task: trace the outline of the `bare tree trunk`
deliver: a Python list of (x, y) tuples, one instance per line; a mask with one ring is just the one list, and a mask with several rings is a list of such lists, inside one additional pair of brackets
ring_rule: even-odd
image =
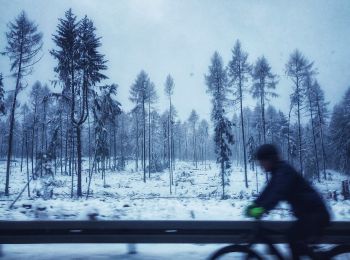
[(206, 171), (206, 167), (207, 153), (207, 138), (206, 136), (204, 143), (204, 161), (205, 169)]
[(116, 170), (117, 166), (117, 146), (116, 141), (117, 143), (116, 136), (116, 129), (117, 127), (116, 120), (114, 120), (113, 125), (113, 151), (114, 153), (113, 158), (114, 170)]
[(320, 181), (320, 171), (318, 157), (317, 146), (316, 141), (315, 130), (313, 114), (313, 111), (311, 97), (310, 88), (308, 85), (308, 98), (309, 102), (310, 116), (312, 129), (313, 141), (314, 147), (314, 151), (316, 163), (317, 177), (319, 183)]
[[(25, 126), (26, 118), (26, 112), (25, 109), (23, 114), (22, 129), (22, 141), (21, 158), (21, 173), (22, 171), (23, 160), (24, 154), (24, 146), (28, 144), (24, 144), (25, 138), (27, 138), (27, 131), (24, 126)], [(27, 140), (26, 141), (27, 143)]]
[(109, 152), (110, 150), (108, 157), (107, 156), (108, 164), (108, 169), (111, 170), (112, 170), (112, 164), (111, 166), (112, 160), (111, 152), (114, 145), (113, 146), (113, 141), (115, 140), (114, 138), (112, 142), (113, 124), (109, 124), (109, 132), (107, 132), (111, 134), (108, 134), (108, 136), (110, 138), (106, 138), (109, 139), (109, 142), (108, 141), (109, 147)]
[(167, 136), (167, 149), (168, 163), (169, 175), (169, 179), (170, 195), (172, 192), (172, 174), (171, 157), (171, 146), (170, 129), (170, 121), (171, 121), (170, 117), (171, 111), (170, 113), (171, 107), (170, 105), (169, 115), (168, 116), (167, 129), (168, 127)]
[(221, 164), (221, 169), (222, 185), (222, 198), (226, 197), (225, 196), (225, 188), (224, 173), (225, 175), (224, 166), (224, 162), (222, 159)]
[(121, 124), (120, 141), (120, 148), (121, 158), (120, 158), (122, 170), (123, 169), (125, 168), (125, 161), (124, 148), (123, 139), (125, 135), (125, 130), (124, 119), (125, 121), (123, 114), (121, 117)]
[(290, 162), (290, 152), (291, 154), (290, 145), (290, 122), (291, 114), (293, 106), (291, 103), (289, 112), (288, 117), (288, 124), (287, 139), (287, 161)]
[(22, 173), (23, 165), (24, 150), (24, 136), (23, 132), (25, 131), (21, 130), (23, 131), (22, 134), (21, 149), (21, 157), (20, 170)]
[(172, 111), (171, 94), (169, 97), (169, 111), (168, 128), (168, 147), (169, 165), (169, 169), (171, 185), (173, 185), (173, 176), (172, 153), (173, 155), (172, 146)]
[[(263, 133), (263, 142), (265, 145), (266, 141), (266, 130), (265, 113), (265, 107), (264, 92), (262, 92), (261, 97), (261, 107), (262, 117)], [(268, 174), (269, 173), (265, 172), (266, 183), (268, 180)]]
[(15, 121), (14, 119), (16, 104), (18, 90), (19, 84), (20, 73), (20, 69), (19, 69), (14, 97), (11, 110), (10, 119), (9, 139), (8, 144), (7, 162), (6, 171), (6, 175), (5, 192), (5, 196), (9, 196), (9, 184), (10, 170), (11, 160), (13, 145), (13, 134)]
[(88, 184), (87, 192), (86, 195), (86, 199), (88, 199), (90, 192), (90, 188), (91, 184), (92, 176), (94, 170), (94, 168), (96, 172), (96, 152), (94, 155), (94, 159), (92, 164), (92, 168), (91, 169), (89, 168)]
[[(221, 164), (221, 171), (222, 187), (222, 199), (226, 198), (225, 197), (225, 168), (224, 161), (221, 155), (220, 154)], [(221, 128), (220, 130), (220, 142), (224, 141), (223, 140)], [(221, 148), (220, 150), (222, 151), (222, 145), (223, 147), (222, 143), (220, 144)]]
[[(151, 140), (154, 140), (154, 119), (152, 116), (151, 127)], [(154, 145), (152, 141), (151, 143), (151, 159), (152, 163), (153, 163), (155, 159), (154, 156)]]
[(188, 143), (187, 132), (187, 128), (185, 131), (185, 159), (187, 162), (188, 158)]
[(171, 140), (171, 144), (172, 150), (171, 155), (172, 153), (172, 175), (173, 177), (173, 173), (175, 169), (175, 151), (174, 136), (174, 132), (172, 128)]
[[(261, 109), (262, 117), (263, 133), (263, 141), (265, 145), (266, 142), (266, 131), (265, 114), (265, 106), (264, 93), (262, 88), (261, 99)], [(262, 84), (261, 82), (260, 84)]]
[(89, 141), (88, 145), (88, 149), (89, 163), (89, 168), (88, 173), (89, 171), (89, 175), (90, 177), (91, 167), (91, 131), (90, 118), (90, 114), (89, 114), (87, 119), (88, 121), (88, 143)]
[(196, 169), (198, 169), (198, 160), (197, 156), (198, 158), (197, 151), (197, 139), (195, 125), (194, 127), (194, 156)]
[(78, 170), (77, 175), (77, 196), (80, 197), (82, 196), (82, 188), (81, 184), (82, 176), (82, 160), (81, 141), (81, 127), (79, 124), (76, 128), (77, 138), (77, 166)]
[(149, 125), (148, 134), (148, 169), (149, 179), (151, 176), (151, 115), (150, 102), (149, 100), (148, 107), (148, 127)]
[[(68, 150), (70, 137), (69, 130), (70, 132), (70, 128), (68, 120), (68, 113), (67, 111), (66, 123), (65, 144), (65, 164), (64, 168), (65, 174), (67, 174), (67, 170), (68, 156)], [(69, 170), (69, 176), (71, 173), (71, 169), (70, 158), (69, 160), (69, 166), (68, 164)]]
[[(46, 141), (45, 142), (46, 137), (45, 139), (46, 133), (45, 135), (46, 127), (45, 129), (46, 121), (46, 101), (44, 101), (43, 112), (42, 130), (41, 137), (41, 155), (42, 159), (44, 159), (43, 157), (45, 153), (44, 150), (44, 145)], [(40, 177), (44, 176), (43, 175), (43, 163), (41, 163), (40, 166)]]
[(298, 132), (299, 150), (299, 156), (300, 170), (302, 175), (304, 175), (303, 170), (302, 155), (302, 151), (301, 134), (301, 126), (300, 109), (300, 91), (299, 80), (298, 78), (296, 83), (297, 91), (297, 108), (298, 126)]
[(139, 129), (138, 124), (137, 115), (135, 112), (136, 124), (136, 171), (138, 171), (138, 167), (139, 151)]
[(146, 167), (145, 163), (146, 159), (146, 129), (145, 108), (145, 100), (143, 99), (142, 107), (143, 119), (143, 150), (142, 157), (143, 175), (143, 181), (146, 182)]
[(9, 186), (10, 168), (12, 152), (13, 138), (13, 134), (15, 122), (14, 116), (15, 118), (15, 113), (17, 97), (19, 91), (21, 74), (22, 72), (22, 67), (23, 47), (23, 34), (22, 36), (20, 48), (20, 55), (18, 64), (18, 68), (15, 88), (14, 97), (11, 110), (10, 119), (9, 139), (8, 144), (7, 164), (6, 169), (6, 175), (5, 192), (5, 196), (9, 196)]
[(62, 104), (61, 102), (60, 113), (60, 172), (62, 177), (63, 173), (63, 133), (62, 114), (63, 110), (62, 108)]
[(75, 162), (74, 155), (75, 148), (74, 141), (74, 137), (73, 133), (74, 131), (72, 127), (71, 126), (70, 132), (71, 130), (70, 142), (71, 148), (70, 152), (69, 167), (69, 171), (71, 178), (71, 197), (75, 196), (74, 195), (74, 172), (75, 174), (74, 166)]
[(256, 185), (257, 193), (259, 193), (259, 185), (258, 176), (257, 167), (255, 167), (255, 173), (256, 181)]
[(244, 165), (245, 183), (246, 188), (248, 188), (247, 171), (247, 163), (246, 152), (246, 148), (245, 144), (246, 144), (245, 140), (244, 125), (243, 107), (243, 101), (242, 90), (242, 86), (241, 79), (239, 83), (240, 101), (240, 105), (241, 119), (242, 137), (243, 147)]
[(28, 155), (29, 151), (28, 146), (28, 135), (26, 130), (25, 134), (25, 138), (26, 150), (26, 167), (27, 179), (28, 187), (27, 185), (28, 191), (28, 197), (30, 197), (30, 188), (29, 184), (30, 180), (29, 173), (29, 162)]
[(316, 97), (317, 105), (318, 115), (320, 131), (321, 139), (322, 154), (323, 168), (323, 176), (325, 181), (327, 179), (326, 170), (326, 158), (324, 142), (323, 125), (321, 111), (319, 101), (319, 97), (317, 92)]
[(180, 136), (177, 137), (178, 149), (178, 160), (182, 160), (180, 159), (184, 160), (183, 154), (182, 153), (181, 144), (181, 140)]

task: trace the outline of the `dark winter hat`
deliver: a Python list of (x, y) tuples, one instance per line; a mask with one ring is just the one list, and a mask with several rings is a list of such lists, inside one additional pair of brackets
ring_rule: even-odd
[(279, 158), (279, 152), (276, 146), (275, 146), (271, 144), (264, 144), (257, 148), (257, 149), (255, 153), (255, 159), (262, 161), (263, 160), (273, 161), (277, 161)]

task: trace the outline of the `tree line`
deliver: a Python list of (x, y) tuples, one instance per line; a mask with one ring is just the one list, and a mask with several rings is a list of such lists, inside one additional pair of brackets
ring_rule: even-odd
[[(240, 42), (238, 39), (232, 49), (231, 60), (225, 66), (221, 57), (217, 51), (212, 56), (206, 79), (207, 90), (212, 98), (212, 120), (214, 127), (215, 150), (217, 158), (217, 162), (221, 164), (222, 193), (225, 197), (225, 187), (228, 183), (226, 170), (231, 167), (233, 157), (236, 162), (242, 162), (244, 169), (245, 184), (248, 188), (248, 180), (247, 169), (256, 170), (254, 158), (254, 152), (258, 146), (264, 143), (275, 143), (281, 150), (282, 156), (298, 168), (301, 173), (311, 179), (315, 179), (320, 182), (328, 179), (326, 168), (332, 168), (349, 174), (349, 146), (347, 125), (349, 121), (349, 88), (341, 103), (335, 106), (331, 114), (328, 108), (328, 103), (325, 99), (324, 93), (317, 79), (317, 68), (297, 49), (291, 53), (285, 65), (285, 74), (289, 79), (293, 91), (290, 97), (290, 107), (288, 115), (277, 109), (269, 102), (273, 98), (277, 98), (278, 75), (274, 74), (265, 56), (258, 57), (254, 64), (248, 62), (248, 53), (243, 50)], [(248, 93), (258, 101), (253, 109), (243, 105), (244, 98)], [(228, 118), (233, 114), (233, 118)], [(335, 148), (338, 152), (334, 153)]]
[[(0, 156), (6, 159), (5, 195), (10, 195), (10, 177), (13, 158), (20, 158), (20, 170), (26, 172), (28, 196), (31, 180), (53, 177), (58, 174), (69, 176), (71, 180), (71, 196), (89, 196), (92, 179), (100, 174), (105, 186), (109, 186), (105, 170), (117, 171), (124, 170), (127, 164), (132, 163), (134, 171), (142, 171), (142, 181), (152, 178), (152, 173), (167, 170), (169, 174), (169, 193), (174, 185), (174, 172), (178, 161), (191, 161), (196, 169), (200, 164), (207, 168), (207, 161), (216, 158), (220, 166), (222, 193), (225, 198), (225, 188), (228, 184), (227, 170), (235, 163), (243, 166), (245, 185), (249, 186), (248, 171), (257, 169), (254, 160), (254, 151), (258, 145), (268, 142), (277, 144), (285, 158), (297, 167), (304, 175), (318, 180), (327, 179), (326, 168), (332, 168), (347, 172), (350, 168), (350, 149), (348, 133), (350, 90), (346, 92), (344, 99), (330, 112), (321, 87), (317, 80), (317, 69), (299, 50), (295, 50), (286, 62), (285, 73), (288, 77), (293, 91), (290, 97), (290, 108), (287, 115), (271, 104), (270, 100), (277, 97), (278, 78), (263, 55), (252, 64), (238, 39), (233, 47), (230, 61), (225, 65), (217, 51), (213, 55), (204, 80), (212, 103), (212, 127), (193, 110), (184, 122), (179, 119), (172, 97), (176, 88), (175, 79), (169, 74), (164, 79), (164, 92), (168, 100), (168, 108), (162, 112), (155, 108), (158, 98), (157, 89), (147, 72), (141, 70), (130, 87), (129, 98), (133, 105), (132, 111), (124, 111), (117, 99), (118, 84), (105, 84), (108, 78), (104, 73), (108, 68), (107, 58), (100, 51), (101, 37), (97, 36), (93, 21), (86, 16), (80, 19), (69, 9), (58, 21), (57, 27), (51, 38), (55, 46), (50, 52), (56, 63), (54, 70), (56, 77), (49, 84), (60, 90), (55, 92), (47, 83), (35, 82), (31, 87), (28, 99), (22, 105), (18, 100), (19, 93), (28, 87), (25, 80), (42, 57), (42, 34), (37, 26), (23, 11), (9, 24), (6, 34), (7, 43), (2, 54), (10, 58), (10, 70), (15, 86), (5, 93), (2, 74), (0, 74)], [(258, 101), (253, 110), (245, 105), (246, 95), (250, 95)], [(340, 152), (333, 154), (334, 149)]]

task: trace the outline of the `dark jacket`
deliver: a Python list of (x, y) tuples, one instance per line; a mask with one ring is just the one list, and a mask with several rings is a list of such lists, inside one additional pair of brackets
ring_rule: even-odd
[(256, 205), (263, 207), (266, 211), (270, 211), (272, 209), (281, 201), (286, 201), (291, 205), (294, 215), (299, 219), (306, 218), (311, 215), (315, 216), (319, 216), (329, 220), (329, 213), (321, 196), (294, 168), (284, 161), (279, 161), (271, 174), (271, 178), (265, 189), (255, 201)]

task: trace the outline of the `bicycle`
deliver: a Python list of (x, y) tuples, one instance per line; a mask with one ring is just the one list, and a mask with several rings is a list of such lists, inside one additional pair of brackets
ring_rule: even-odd
[[(276, 259), (283, 260), (287, 258), (284, 255), (275, 245), (275, 244), (266, 234), (280, 235), (283, 236), (283, 232), (278, 231), (269, 229), (263, 227), (260, 220), (254, 222), (254, 227), (251, 234), (248, 234), (248, 243), (242, 244), (234, 244), (226, 246), (216, 251), (210, 256), (209, 260), (217, 260), (226, 255), (233, 258), (232, 253), (236, 253), (240, 254), (239, 259), (251, 259), (262, 260), (266, 258), (256, 251), (258, 250), (253, 249), (253, 246), (259, 244), (264, 244), (268, 246), (268, 254), (276, 257)], [(310, 245), (308, 245), (307, 252), (305, 252), (305, 256), (309, 257), (311, 259), (332, 259), (335, 257), (347, 254), (347, 259), (350, 259), (350, 244), (339, 244), (341, 245), (336, 245), (327, 250), (323, 249)]]

